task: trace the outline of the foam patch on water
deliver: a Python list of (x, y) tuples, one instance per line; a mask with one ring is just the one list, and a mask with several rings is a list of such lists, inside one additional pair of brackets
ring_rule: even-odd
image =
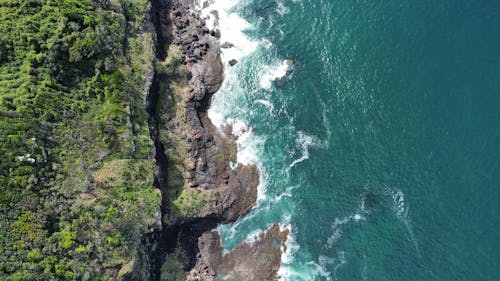
[[(278, 272), (279, 280), (286, 281), (303, 281), (316, 280), (320, 278), (327, 280), (337, 280), (336, 278), (336, 274), (339, 268), (347, 262), (346, 260), (344, 251), (338, 251), (336, 257), (331, 257), (324, 255), (320, 255), (317, 260), (312, 260), (302, 263), (296, 264), (294, 258), (296, 253), (300, 252), (300, 247), (295, 239), (298, 231), (290, 226), (287, 226), (290, 230), (286, 245), (286, 250), (282, 252), (282, 264)], [(333, 272), (327, 269), (333, 265)], [(332, 278), (332, 272), (333, 274), (333, 279)]]
[[(250, 39), (244, 32), (253, 29), (253, 26), (233, 11), (236, 7), (244, 5), (244, 1), (220, 0), (210, 0), (208, 7), (204, 8), (202, 2), (206, 1), (199, 1), (196, 6), (197, 10), (201, 11), (202, 17), (207, 18), (206, 22), (209, 29), (213, 29), (218, 28), (221, 32), (220, 42), (223, 43), (228, 42), (234, 45), (232, 48), (223, 49), (221, 56), (223, 62), (226, 63), (232, 59), (238, 60), (254, 51), (259, 44), (258, 42)], [(217, 11), (217, 16), (211, 12), (213, 11)]]
[(285, 245), (285, 249), (282, 249), (282, 253), (281, 260), (282, 264), (278, 272), (278, 276), (283, 280), (288, 281), (295, 280), (291, 277), (298, 275), (290, 266), (294, 260), (294, 254), (299, 251), (300, 247), (296, 240), (295, 228), (292, 227), (292, 225), (287, 225), (289, 232)]
[(276, 196), (275, 195), (274, 202), (272, 203), (277, 203), (281, 201), (284, 198), (290, 198), (294, 195), (292, 195), (292, 191), (298, 188), (300, 186), (296, 185), (294, 186), (290, 186), (285, 189), (285, 191), (280, 194)]
[(338, 280), (337, 277), (337, 272), (343, 265), (347, 263), (347, 261), (345, 257), (345, 252), (343, 251), (339, 251), (338, 254), (336, 264), (334, 268), (334, 280)]
[(261, 154), (265, 140), (263, 137), (257, 136), (255, 135), (250, 127), (247, 127), (247, 131), (238, 136), (237, 143), (238, 147), (237, 156), (237, 162), (244, 164), (258, 164), (260, 161)]
[(405, 202), (404, 193), (400, 190), (396, 190), (393, 193), (392, 198), (393, 196), (394, 207), (396, 214), (400, 219), (404, 219), (407, 213), (407, 209), (405, 207)]
[[(281, 276), (282, 280), (291, 281), (303, 280), (305, 281), (321, 279), (322, 280), (329, 280), (327, 281), (337, 280), (337, 272), (343, 265), (347, 263), (344, 251), (338, 251), (336, 257), (331, 257), (324, 255), (320, 255), (316, 261), (309, 261), (302, 265), (296, 268), (288, 270), (289, 275), (285, 276)], [(328, 270), (333, 266), (333, 271)]]
[(247, 243), (254, 243), (258, 241), (259, 239), (259, 235), (265, 232), (264, 230), (258, 228), (252, 231), (252, 232), (248, 234), (244, 241)]
[(363, 254), (363, 265), (361, 271), (362, 280), (367, 280), (368, 278), (368, 272), (367, 274), (368, 270), (367, 271), (368, 267), (368, 266), (366, 254)]
[(277, 9), (276, 9), (278, 13), (278, 14), (282, 15), (286, 15), (286, 14), (290, 13), (290, 9), (287, 7), (285, 5), (281, 0), (278, 0), (277, 3)]
[(405, 200), (405, 196), (403, 192), (399, 189), (386, 187), (387, 191), (393, 200), (393, 208), (395, 213), (397, 217), (405, 226), (409, 236), (409, 240), (414, 244), (415, 249), (418, 256), (421, 257), (420, 253), (419, 248), (418, 242), (414, 234), (409, 216), (409, 207)]
[(282, 79), (286, 76), (289, 71), (291, 67), (287, 61), (285, 60), (280, 62), (275, 62), (275, 63), (269, 66), (265, 66), (263, 72), (262, 76), (260, 78), (260, 86), (264, 89), (270, 89), (275, 81)]
[[(324, 278), (329, 281), (334, 280), (338, 280), (337, 277), (337, 272), (343, 265), (347, 263), (347, 261), (345, 257), (345, 253), (344, 251), (341, 251), (337, 252), (337, 256), (334, 258), (322, 255), (318, 257), (318, 262), (314, 264), (317, 266), (317, 275), (318, 275)], [(334, 267), (333, 272), (328, 271), (327, 268), (328, 267), (333, 265)], [(333, 280), (332, 277), (332, 272), (333, 274)]]
[(336, 241), (341, 237), (342, 233), (341, 225), (343, 225), (349, 222), (352, 219), (349, 217), (345, 217), (347, 218), (338, 219), (340, 218), (335, 218), (335, 220), (331, 227), (331, 228), (333, 232), (331, 236), (327, 239), (327, 243), (326, 248), (331, 248)]
[(254, 103), (263, 105), (265, 107), (268, 109), (270, 115), (273, 115), (274, 107), (274, 106), (269, 100), (261, 99), (256, 99), (254, 102)]
[(301, 149), (302, 155), (299, 159), (294, 160), (289, 166), (290, 168), (295, 166), (297, 164), (306, 160), (310, 158), (309, 148), (312, 147), (316, 148), (320, 148), (325, 146), (325, 143), (314, 136), (308, 135), (305, 133), (299, 130), (298, 135), (296, 141), (297, 147), (298, 145)]
[(336, 217), (331, 227), (332, 234), (328, 237), (327, 242), (324, 248), (328, 249), (332, 248), (336, 241), (341, 238), (342, 234), (342, 226), (350, 222), (358, 222), (366, 220), (364, 216), (363, 215), (359, 213), (355, 213), (355, 214), (345, 217), (341, 219)]

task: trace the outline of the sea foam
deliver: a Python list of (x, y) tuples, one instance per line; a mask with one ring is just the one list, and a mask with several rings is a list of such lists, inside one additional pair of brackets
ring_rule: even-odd
[[(210, 0), (207, 8), (203, 8), (201, 4), (202, 1), (198, 2), (197, 8), (201, 13), (202, 17), (208, 18), (207, 23), (208, 28), (213, 29), (219, 29), (221, 32), (220, 42), (223, 43), (228, 42), (234, 45), (232, 48), (222, 49), (222, 53), (221, 58), (224, 63), (228, 63), (229, 60), (234, 59), (238, 60), (252, 53), (257, 47), (259, 43), (256, 41), (250, 39), (244, 32), (253, 28), (251, 24), (234, 12), (234, 8), (245, 5), (243, 1), (219, 0)], [(215, 15), (212, 11), (218, 11)]]
[(287, 74), (291, 68), (291, 65), (285, 60), (277, 62), (265, 67), (262, 75), (260, 79), (260, 86), (264, 89), (269, 89), (273, 86), (273, 82), (283, 79)]
[(301, 157), (293, 161), (289, 166), (289, 167), (293, 167), (297, 164), (306, 160), (309, 159), (310, 155), (309, 150), (310, 147), (320, 148), (325, 146), (325, 143), (314, 136), (309, 135), (303, 132), (304, 131), (299, 131), (297, 136), (296, 143), (300, 148), (302, 153)]

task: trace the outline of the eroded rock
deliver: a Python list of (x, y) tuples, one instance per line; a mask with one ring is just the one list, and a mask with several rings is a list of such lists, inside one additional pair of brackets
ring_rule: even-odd
[(275, 223), (267, 231), (260, 234), (254, 242), (244, 242), (228, 253), (224, 254), (218, 231), (205, 232), (199, 239), (198, 246), (200, 250), (200, 255), (195, 266), (188, 276), (187, 280), (202, 280), (206, 281), (223, 280), (254, 281), (264, 281), (277, 280), (277, 273), (280, 267), (282, 251), (286, 251), (286, 241), (290, 230), (286, 229), (280, 230), (279, 224)]

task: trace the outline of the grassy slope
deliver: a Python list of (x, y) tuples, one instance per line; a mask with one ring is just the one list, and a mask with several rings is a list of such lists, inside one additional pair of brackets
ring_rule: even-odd
[(153, 57), (152, 35), (142, 30), (141, 24), (149, 8), (148, 0), (24, 0), (0, 0), (0, 276), (1, 280), (95, 280), (114, 277), (130, 268), (137, 240), (150, 225), (158, 211), (159, 196), (153, 188), (152, 145), (149, 137), (143, 92), (144, 76), (151, 70)]

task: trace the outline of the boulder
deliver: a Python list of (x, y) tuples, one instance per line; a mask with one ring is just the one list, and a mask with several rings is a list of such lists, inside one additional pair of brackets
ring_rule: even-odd
[(284, 63), (288, 68), (289, 66), (289, 68), (293, 66), (294, 62), (292, 59), (286, 59), (283, 61), (283, 65)]
[(233, 59), (232, 59), (228, 62), (230, 66), (234, 66), (237, 62), (237, 60)]
[(224, 48), (230, 48), (234, 47), (234, 44), (233, 44), (229, 42), (226, 42), (224, 43), (219, 47)]

